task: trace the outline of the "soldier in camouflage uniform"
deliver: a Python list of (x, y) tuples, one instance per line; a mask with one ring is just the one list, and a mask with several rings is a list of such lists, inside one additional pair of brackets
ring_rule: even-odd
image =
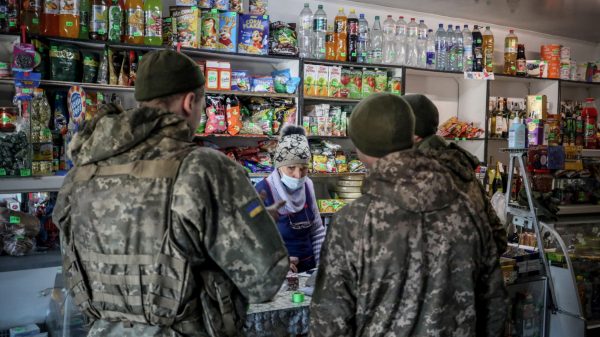
[(491, 204), (482, 185), (476, 178), (474, 171), (480, 165), (480, 161), (474, 156), (454, 143), (449, 143), (444, 139), (436, 134), (439, 122), (439, 113), (435, 105), (424, 95), (417, 94), (403, 96), (415, 113), (415, 147), (434, 156), (452, 172), (453, 181), (457, 187), (468, 195), (479, 214), (487, 214), (487, 219), (492, 229), (497, 250), (498, 256), (504, 253), (507, 247), (507, 235), (506, 228), (501, 222)]
[(61, 229), (64, 273), (75, 302), (92, 321), (90, 336), (230, 336), (240, 334), (247, 302), (254, 303), (269, 300), (278, 291), (289, 268), (287, 252), (275, 225), (240, 166), (216, 151), (196, 147), (191, 141), (204, 107), (204, 77), (194, 61), (178, 52), (162, 50), (145, 55), (139, 69), (135, 92), (140, 108), (124, 111), (116, 105), (106, 105), (74, 138), (68, 150), (75, 166), (69, 173), (59, 195), (53, 219)]
[(393, 336), (397, 337), (456, 336), (477, 337), (502, 335), (506, 313), (506, 294), (491, 230), (485, 218), (477, 212), (466, 196), (452, 183), (451, 172), (432, 157), (413, 149), (414, 116), (410, 107), (401, 97), (388, 94), (375, 94), (361, 101), (350, 115), (349, 134), (369, 170), (362, 188), (364, 195), (341, 210), (335, 217), (329, 229), (322, 251), (311, 308), (310, 336)]

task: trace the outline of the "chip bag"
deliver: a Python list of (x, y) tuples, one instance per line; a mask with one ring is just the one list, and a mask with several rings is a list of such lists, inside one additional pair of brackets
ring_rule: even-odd
[(227, 127), (227, 132), (231, 135), (235, 135), (239, 134), (243, 126), (240, 109), (240, 105), (239, 101), (236, 96), (229, 96), (226, 100), (226, 105)]
[(207, 101), (206, 109), (207, 121), (205, 129), (205, 134), (219, 134), (224, 133), (227, 129), (226, 118), (226, 114), (223, 97), (221, 96), (214, 96), (206, 95), (206, 103)]

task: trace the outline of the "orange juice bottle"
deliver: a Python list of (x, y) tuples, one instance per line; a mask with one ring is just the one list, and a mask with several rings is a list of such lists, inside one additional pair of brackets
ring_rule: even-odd
[(132, 44), (144, 44), (144, 17), (143, 0), (125, 0), (124, 3), (125, 7), (124, 9), (126, 21), (125, 28), (125, 35), (124, 42)]
[(42, 24), (43, 22), (42, 30), (41, 34), (48, 36), (59, 36), (59, 16), (60, 0), (45, 0), (43, 5)]
[(338, 13), (335, 18), (334, 37), (334, 41), (337, 61), (347, 61), (347, 36), (348, 38), (347, 29), (347, 17), (344, 12), (344, 8), (340, 8)]
[(80, 0), (60, 0), (59, 21), (59, 36), (69, 38), (78, 38), (80, 31), (79, 14), (80, 16), (79, 10)]
[(326, 34), (325, 45), (326, 49), (325, 56), (326, 60), (336, 60), (336, 54), (334, 36), (334, 26), (332, 25), (328, 25)]

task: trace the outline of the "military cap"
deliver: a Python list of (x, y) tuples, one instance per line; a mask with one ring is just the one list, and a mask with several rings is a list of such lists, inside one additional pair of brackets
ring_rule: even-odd
[(424, 138), (437, 133), (439, 122), (439, 113), (437, 108), (432, 101), (425, 96), (420, 94), (404, 95), (403, 97), (411, 107), (415, 116), (415, 135)]

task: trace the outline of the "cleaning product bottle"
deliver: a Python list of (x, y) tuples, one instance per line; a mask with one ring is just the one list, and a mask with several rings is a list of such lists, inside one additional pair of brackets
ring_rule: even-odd
[(527, 133), (525, 124), (523, 124), (518, 116), (515, 116), (510, 126), (509, 132), (508, 147), (512, 149), (522, 149), (526, 148), (526, 133)]

